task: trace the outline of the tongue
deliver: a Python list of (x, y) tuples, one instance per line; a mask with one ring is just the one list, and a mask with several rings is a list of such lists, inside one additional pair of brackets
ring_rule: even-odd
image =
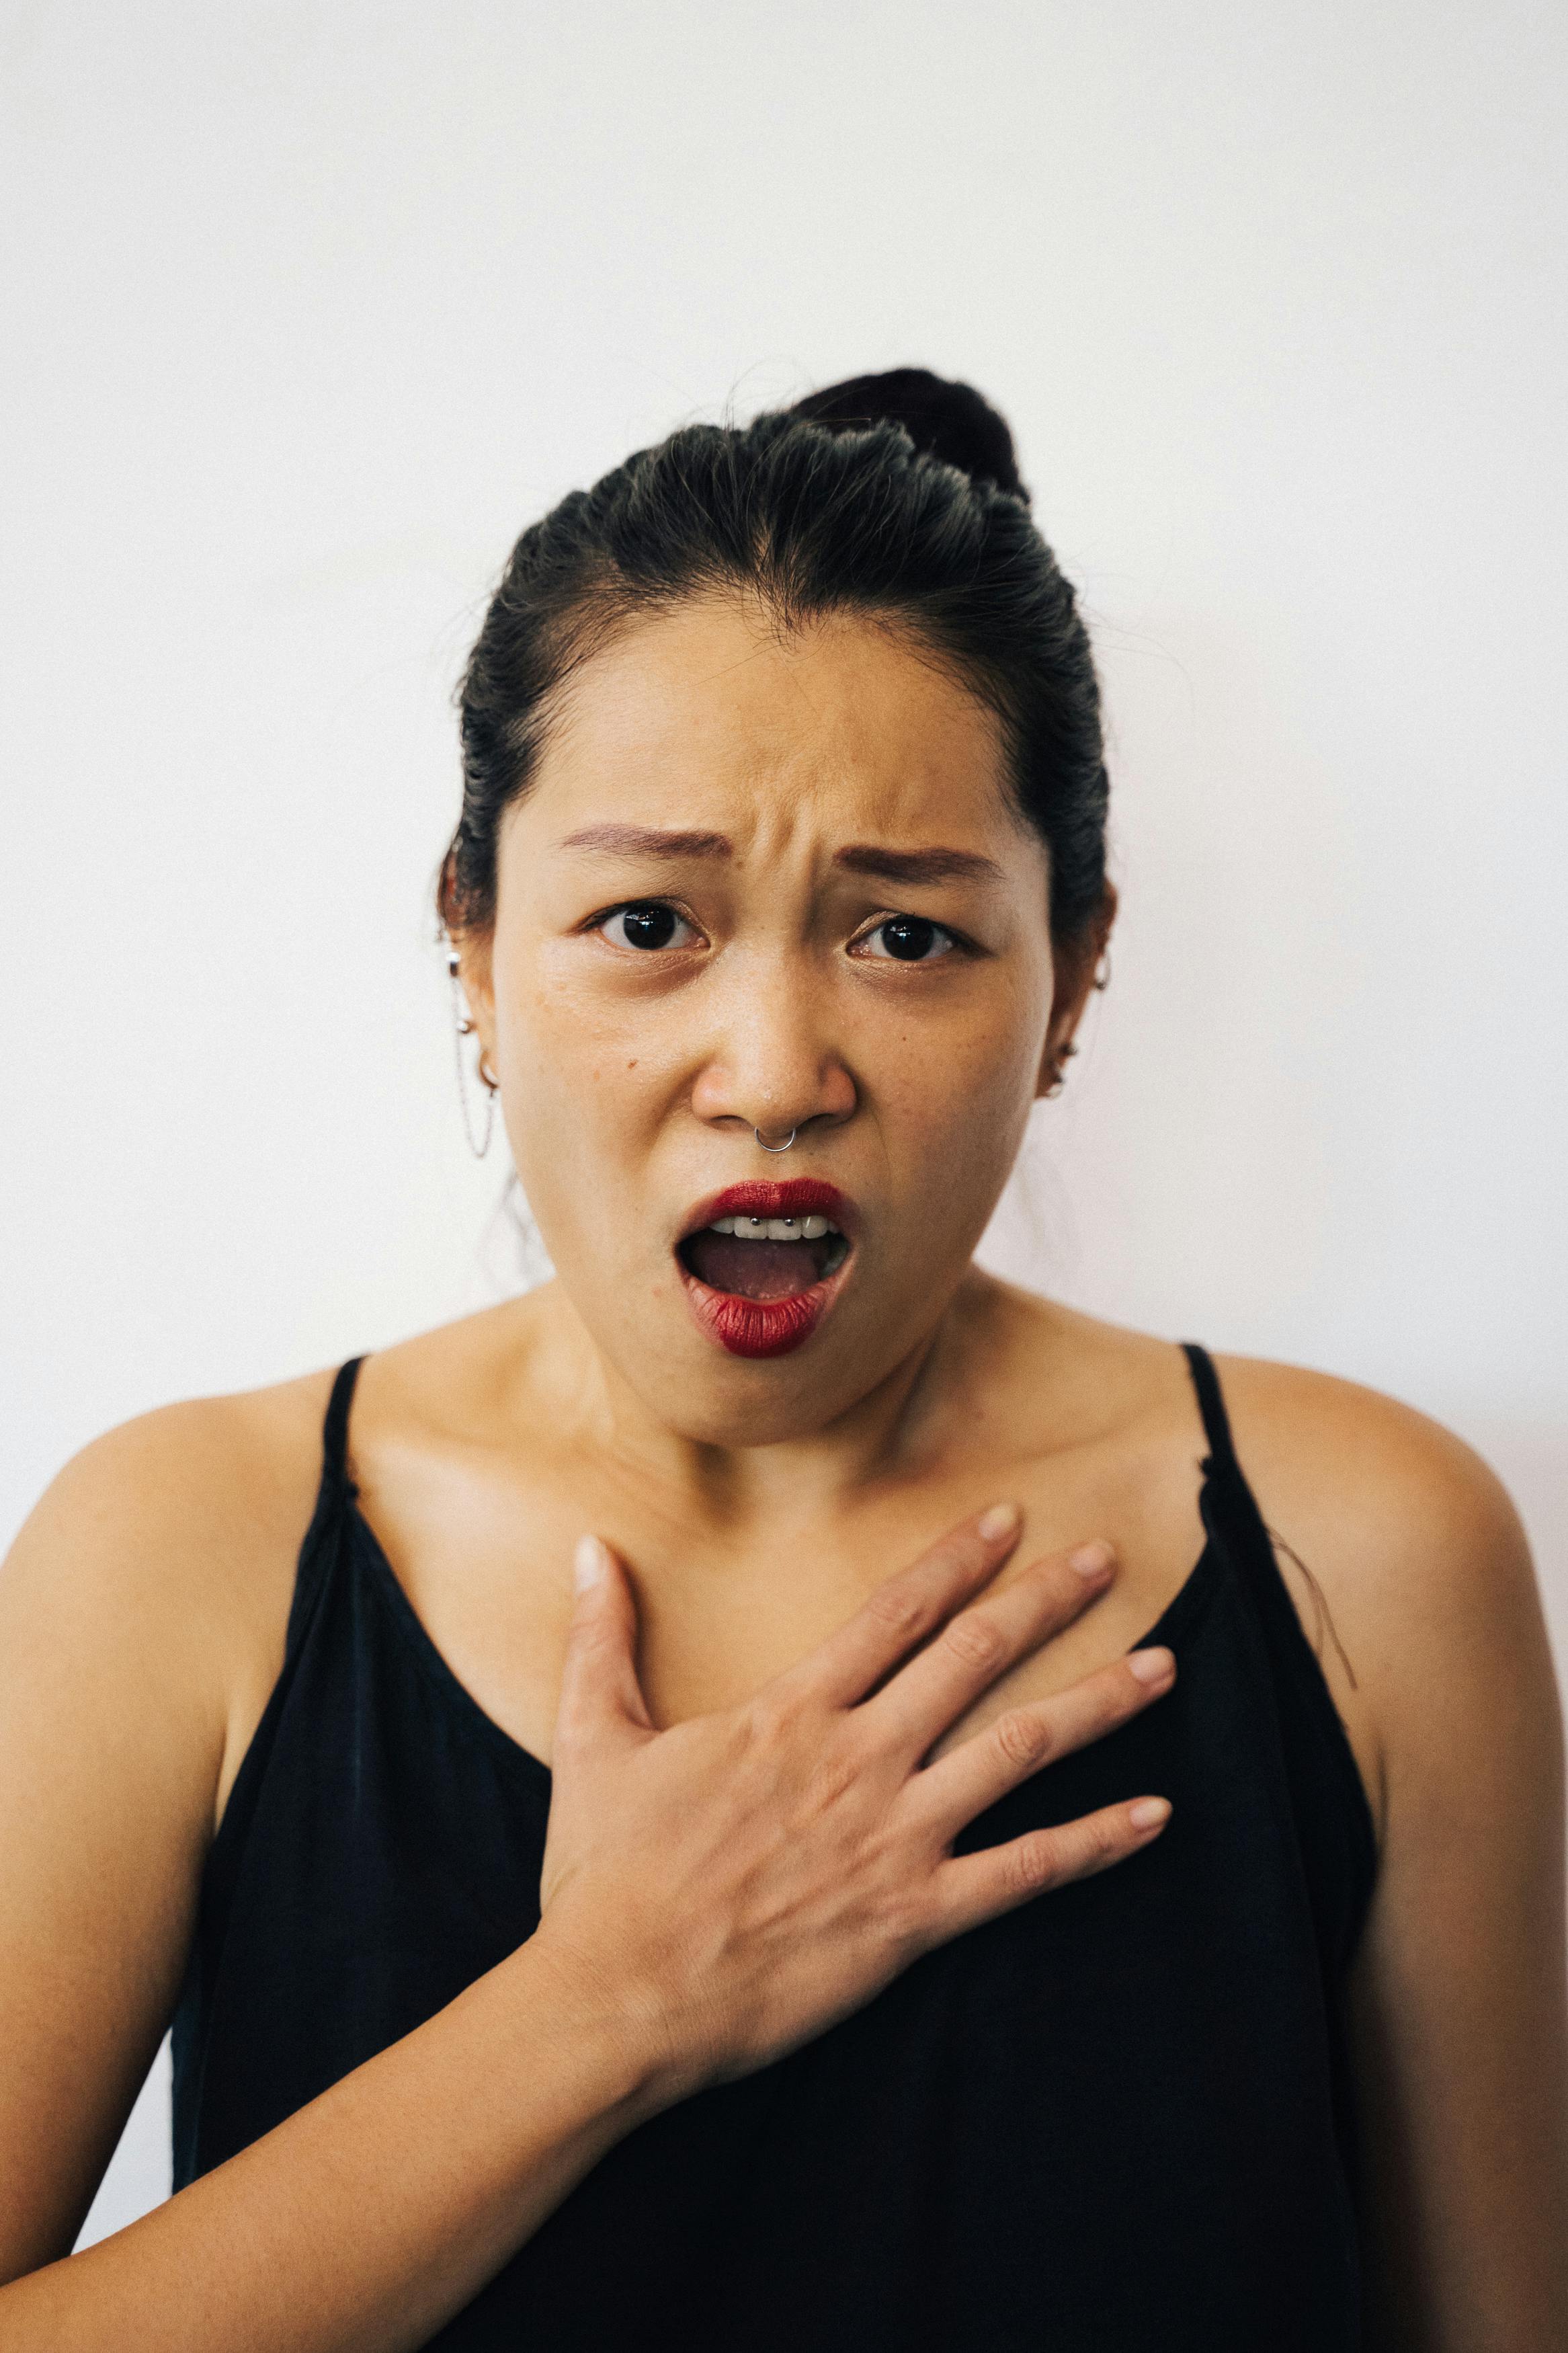
[(817, 1282), (824, 1246), (819, 1242), (775, 1242), (742, 1240), (707, 1228), (688, 1240), (683, 1254), (693, 1273), (715, 1290), (758, 1301), (770, 1302), (796, 1296)]

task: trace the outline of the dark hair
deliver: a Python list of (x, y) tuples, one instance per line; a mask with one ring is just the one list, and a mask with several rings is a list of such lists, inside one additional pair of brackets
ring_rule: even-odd
[(495, 915), (497, 829), (506, 808), (530, 784), (554, 694), (573, 670), (626, 619), (707, 591), (744, 588), (762, 595), (784, 627), (831, 612), (859, 611), (903, 628), (946, 662), (1001, 720), (1014, 802), (1050, 852), (1052, 933), (1064, 943), (1082, 937), (1104, 902), (1107, 796), (1097, 677), (1074, 593), (1032, 519), (1006, 424), (974, 390), (914, 368), (832, 385), (742, 428), (694, 425), (629, 458), (588, 491), (573, 492), (519, 538), (490, 603), (458, 690), (464, 784), (462, 815), (441, 870), (437, 907), (450, 925), (486, 929)]

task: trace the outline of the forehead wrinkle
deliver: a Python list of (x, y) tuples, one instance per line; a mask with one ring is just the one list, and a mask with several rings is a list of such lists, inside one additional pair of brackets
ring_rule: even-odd
[[(563, 773), (581, 806), (584, 783), (595, 787), (584, 818), (608, 782), (614, 800), (643, 802), (639, 815), (668, 819), (647, 831), (720, 832), (733, 841), (736, 787), (743, 797), (745, 835), (798, 837), (803, 820), (817, 834), (815, 860), (832, 859), (829, 839), (921, 844), (944, 836), (940, 798), (955, 759), (973, 775), (978, 754), (988, 770), (1001, 746), (994, 715), (909, 628), (890, 627), (881, 615), (816, 617), (813, 628), (786, 628), (742, 608), (728, 649), (699, 632), (683, 647), (667, 630), (699, 615), (659, 615), (647, 635), (647, 649), (676, 644), (645, 670), (639, 656), (642, 628), (615, 632), (555, 697), (536, 779)], [(911, 667), (901, 681), (874, 657), (868, 675), (831, 658), (820, 679), (809, 675), (816, 649), (854, 648), (856, 639), (879, 644)], [(619, 674), (607, 700), (594, 690), (606, 662)], [(749, 682), (769, 670), (768, 654), (784, 656), (757, 696)], [(928, 713), (923, 703), (934, 686), (941, 703)]]

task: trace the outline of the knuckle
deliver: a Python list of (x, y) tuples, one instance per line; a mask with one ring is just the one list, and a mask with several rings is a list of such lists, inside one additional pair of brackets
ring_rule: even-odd
[(952, 1620), (944, 1630), (942, 1640), (945, 1648), (963, 1665), (983, 1670), (1000, 1662), (1005, 1649), (1004, 1635), (993, 1621), (981, 1615), (967, 1612)]
[(894, 1580), (877, 1588), (865, 1606), (873, 1623), (889, 1635), (911, 1637), (922, 1631), (927, 1621), (927, 1606), (920, 1592), (900, 1580)]
[(1097, 1870), (1117, 1858), (1121, 1851), (1113, 1820), (1105, 1816), (1090, 1817), (1081, 1826), (1082, 1868), (1086, 1873)]
[(854, 1790), (864, 1770), (861, 1757), (847, 1745), (826, 1742), (812, 1759), (809, 1775), (809, 1790), (814, 1810), (820, 1812), (832, 1810)]
[(933, 1937), (928, 1905), (915, 1888), (902, 1883), (890, 1889), (882, 1899), (880, 1922), (882, 1936), (893, 1949), (910, 1958), (928, 1948)]
[(776, 1691), (757, 1695), (739, 1712), (743, 1746), (751, 1749), (773, 1747), (791, 1737), (795, 1732), (806, 1709), (801, 1696), (792, 1691)]
[(1036, 1711), (1018, 1710), (1002, 1717), (994, 1729), (994, 1742), (1005, 1764), (1027, 1769), (1040, 1765), (1049, 1754), (1053, 1744), (1051, 1726), (1045, 1717)]
[(1025, 1838), (1015, 1846), (1008, 1857), (1007, 1877), (1011, 1893), (1021, 1895), (1036, 1894), (1052, 1885), (1059, 1874), (1057, 1844), (1049, 1832), (1039, 1832)]

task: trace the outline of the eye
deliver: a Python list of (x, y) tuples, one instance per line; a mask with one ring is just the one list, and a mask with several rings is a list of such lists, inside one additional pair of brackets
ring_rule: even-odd
[(685, 946), (696, 934), (693, 927), (667, 902), (653, 901), (631, 902), (613, 911), (598, 926), (605, 937), (615, 945), (645, 950), (660, 950), (673, 945)]
[(888, 957), (905, 962), (934, 961), (949, 953), (957, 944), (953, 934), (930, 919), (902, 913), (883, 919), (861, 944), (867, 953), (875, 958)]

